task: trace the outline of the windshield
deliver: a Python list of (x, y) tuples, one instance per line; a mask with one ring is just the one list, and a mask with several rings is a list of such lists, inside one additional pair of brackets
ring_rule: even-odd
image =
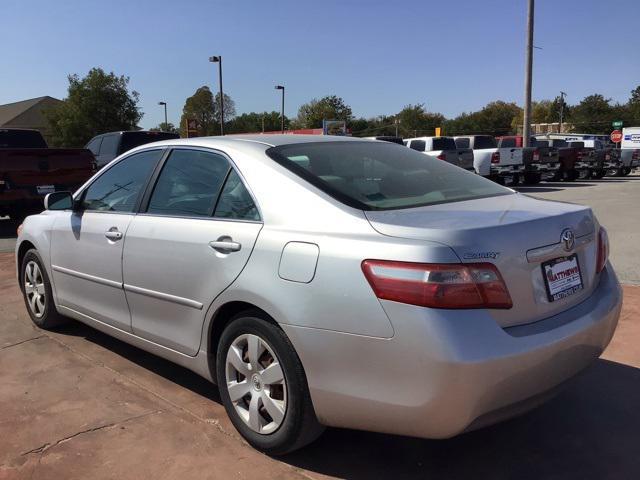
[(475, 174), (402, 146), (389, 143), (359, 142), (342, 141), (292, 144), (268, 149), (266, 153), (275, 161), (339, 201), (361, 210), (382, 210), (407, 208), (509, 194), (513, 192)]
[(445, 150), (454, 150), (457, 148), (454, 139), (449, 137), (434, 137), (432, 141), (433, 142), (432, 146), (434, 151)]

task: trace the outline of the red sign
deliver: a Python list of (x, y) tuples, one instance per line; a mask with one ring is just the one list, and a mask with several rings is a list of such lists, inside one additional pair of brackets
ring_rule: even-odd
[(610, 134), (610, 138), (613, 143), (618, 143), (622, 141), (623, 137), (623, 135), (621, 131), (619, 130), (615, 130)]

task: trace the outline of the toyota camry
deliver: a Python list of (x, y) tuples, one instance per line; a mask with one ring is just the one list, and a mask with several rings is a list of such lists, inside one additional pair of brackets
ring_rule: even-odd
[(139, 147), (114, 160), (75, 192), (51, 192), (45, 200), (45, 212), (27, 218), (20, 229), (16, 250), (18, 276), (28, 313), (35, 324), (47, 330), (72, 318), (194, 371), (217, 384), (230, 419), (248, 443), (269, 454), (284, 454), (315, 440), (326, 425), (429, 438), (446, 438), (505, 419), (535, 407), (600, 355), (614, 332), (621, 308), (622, 292), (610, 262), (607, 234), (588, 207), (536, 199), (498, 185), (475, 174), (397, 144), (344, 137), (283, 135), (257, 135), (169, 140)]

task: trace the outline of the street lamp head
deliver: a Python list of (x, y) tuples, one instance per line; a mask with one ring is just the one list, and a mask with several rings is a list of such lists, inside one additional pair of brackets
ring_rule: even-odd
[(158, 104), (159, 105), (163, 106), (168, 104), (165, 103), (167, 102), (161, 101), (159, 101)]
[(221, 56), (213, 56), (209, 57), (209, 62), (216, 63), (221, 61)]
[(277, 85), (276, 84), (275, 89), (281, 90), (283, 90), (286, 88), (282, 85)]

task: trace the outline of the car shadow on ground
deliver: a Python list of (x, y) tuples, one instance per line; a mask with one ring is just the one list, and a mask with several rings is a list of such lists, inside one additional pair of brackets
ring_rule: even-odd
[[(607, 360), (598, 360), (588, 369), (572, 381), (552, 400), (535, 410), (518, 418), (490, 427), (446, 440), (428, 440), (365, 432), (330, 428), (314, 443), (301, 450), (277, 459), (298, 468), (325, 475), (348, 479), (392, 478), (396, 480), (405, 478), (488, 479), (517, 478), (521, 480), (548, 478), (575, 479), (640, 478), (640, 456), (637, 451), (640, 440), (640, 369)], [(178, 385), (215, 402), (221, 403), (217, 389), (206, 380), (184, 368), (136, 348), (82, 324), (75, 322), (57, 331), (64, 334), (82, 337)]]
[(0, 239), (14, 238), (17, 236), (16, 231), (16, 224), (7, 217), (0, 217)]

